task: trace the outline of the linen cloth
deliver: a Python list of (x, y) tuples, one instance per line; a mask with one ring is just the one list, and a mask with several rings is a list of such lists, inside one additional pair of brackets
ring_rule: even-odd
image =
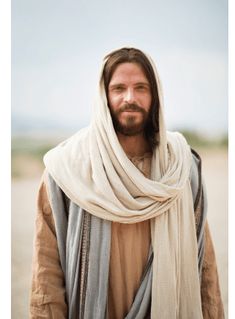
[[(68, 305), (68, 316), (70, 319), (81, 318), (92, 318), (103, 319), (108, 300), (108, 293), (107, 284), (109, 275), (107, 270), (109, 264), (111, 232), (111, 223), (102, 219), (97, 218), (82, 210), (75, 204), (69, 200), (55, 182), (49, 175), (47, 183), (50, 196), (50, 202), (55, 220), (57, 239), (58, 243), (65, 243), (58, 246), (61, 260), (61, 265), (68, 265), (63, 269), (65, 280), (67, 301)], [(138, 291), (136, 292), (134, 301), (125, 319), (147, 318), (149, 315), (149, 306), (151, 302), (152, 260), (152, 252), (150, 248), (149, 261), (146, 266)], [(198, 164), (198, 159), (194, 155), (194, 159), (190, 174), (190, 181), (194, 203), (195, 215), (195, 221), (197, 225), (198, 251), (200, 255), (203, 250), (204, 244), (202, 233), (204, 233), (204, 223), (206, 216), (206, 202), (201, 204), (201, 197), (202, 185), (199, 184), (200, 178), (200, 168)], [(141, 170), (145, 166), (143, 162), (138, 164), (133, 160), (136, 166)], [(71, 224), (74, 230), (66, 232), (63, 230), (69, 229)], [(198, 261), (198, 268), (200, 269), (201, 258)], [(73, 274), (77, 274), (75, 283)]]

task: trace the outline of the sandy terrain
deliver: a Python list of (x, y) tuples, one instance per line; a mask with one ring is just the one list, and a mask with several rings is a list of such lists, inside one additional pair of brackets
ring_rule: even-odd
[[(28, 297), (30, 288), (32, 251), (35, 213), (36, 209), (36, 196), (40, 178), (34, 178), (36, 179), (18, 180), (13, 181), (12, 186), (12, 319), (28, 318)], [(223, 300), (227, 319), (227, 305), (228, 301), (227, 286), (228, 265), (227, 254), (227, 155), (225, 151), (204, 151), (200, 153), (203, 160), (203, 170), (206, 183), (209, 203), (208, 217), (216, 252)]]

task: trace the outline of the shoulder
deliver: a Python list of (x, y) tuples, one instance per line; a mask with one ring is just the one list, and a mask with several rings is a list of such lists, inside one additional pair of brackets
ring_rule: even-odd
[(46, 170), (44, 170), (44, 171), (41, 178), (38, 191), (37, 202), (38, 211), (43, 213), (43, 215), (49, 215), (51, 214), (51, 210), (49, 197), (48, 186), (48, 174)]
[(42, 179), (47, 196), (47, 199), (49, 203), (53, 213), (57, 212), (59, 208), (64, 210), (65, 211), (67, 215), (68, 213), (69, 208), (72, 202), (67, 196), (57, 183), (55, 180), (48, 171), (47, 169), (46, 169), (43, 174)]

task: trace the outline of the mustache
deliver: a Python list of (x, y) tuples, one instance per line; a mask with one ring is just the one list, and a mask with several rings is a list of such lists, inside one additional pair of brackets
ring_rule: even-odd
[(146, 113), (146, 111), (142, 108), (136, 104), (132, 103), (134, 104), (126, 104), (128, 103), (125, 104), (121, 107), (120, 108), (118, 111), (118, 113), (124, 112), (127, 111), (135, 111), (143, 113)]

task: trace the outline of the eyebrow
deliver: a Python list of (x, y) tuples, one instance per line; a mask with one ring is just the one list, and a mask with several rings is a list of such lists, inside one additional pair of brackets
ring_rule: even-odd
[(114, 88), (120, 86), (124, 86), (124, 84), (122, 83), (118, 83), (110, 85), (109, 84), (109, 88)]
[(142, 85), (150, 87), (150, 84), (147, 82), (139, 82), (134, 85)]

